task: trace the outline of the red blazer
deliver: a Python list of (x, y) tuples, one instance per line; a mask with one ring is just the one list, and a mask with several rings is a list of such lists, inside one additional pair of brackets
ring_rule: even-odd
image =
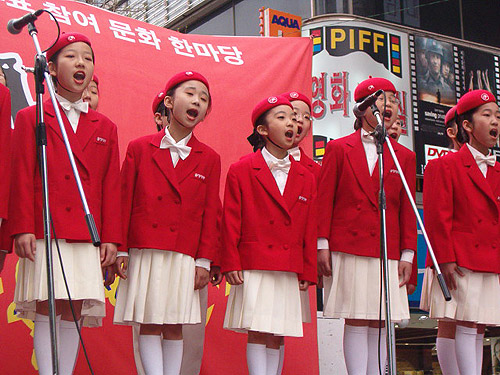
[[(103, 243), (121, 243), (121, 221), (119, 187), (119, 156), (116, 125), (103, 115), (90, 109), (87, 114), (81, 113), (76, 135), (62, 110), (59, 106), (90, 209), (93, 215)], [(9, 217), (9, 228), (11, 235), (23, 233), (34, 233), (39, 240), (44, 236), (42, 211), (43, 205), (41, 179), (36, 154), (35, 129), (35, 119), (36, 109), (33, 105), (18, 112), (13, 133), (13, 168), (16, 172), (16, 178), (12, 178), (12, 190)], [(81, 201), (74, 178), (52, 103), (48, 99), (44, 104), (44, 113), (47, 131), (47, 140), (49, 203), (55, 230), (58, 238), (74, 241), (90, 241)]]
[(314, 176), (293, 159), (283, 196), (280, 193), (277, 185), (260, 151), (243, 158), (231, 166), (227, 176), (222, 223), (222, 272), (237, 270), (267, 270), (296, 272), (300, 280), (316, 283), (316, 218), (312, 213), (316, 192)]
[[(370, 177), (365, 151), (361, 139), (360, 129), (352, 134), (328, 143), (322, 165), (318, 193), (318, 213), (319, 231), (318, 236), (329, 239), (330, 250), (362, 256), (379, 257), (380, 251), (380, 222), (378, 204), (379, 178), (378, 160), (373, 173)], [(399, 260), (403, 249), (414, 250), (413, 275), (417, 275), (417, 234), (416, 219), (400, 178), (387, 146), (384, 144), (384, 174), (387, 203), (386, 217), (388, 258)], [(391, 143), (414, 196), (416, 185), (416, 162), (414, 153), (391, 139)]]
[(10, 188), (11, 174), (11, 135), (12, 131), (11, 126), (11, 103), (10, 92), (8, 88), (1, 84), (0, 85), (0, 176), (2, 176), (0, 180), (0, 218), (6, 219), (8, 216), (8, 205)]
[(302, 165), (313, 174), (316, 180), (317, 186), (318, 184), (321, 171), (321, 166), (308, 156), (305, 153), (302, 148), (300, 148), (301, 156), (300, 160), (300, 164)]
[(424, 211), (426, 228), (437, 259), (439, 263), (457, 262), (458, 265), (474, 271), (500, 273), (500, 164), (496, 163), (494, 167), (488, 167), (487, 178), (484, 178), (467, 146), (465, 145), (456, 153), (450, 153), (443, 158), (429, 162), (425, 170), (424, 179)]
[(165, 129), (160, 132), (134, 140), (129, 145), (121, 173), (122, 191), (123, 232), (125, 236), (123, 250), (127, 252), (129, 248), (149, 248), (174, 251), (189, 255), (195, 258), (205, 258), (215, 261), (220, 247), (220, 220), (222, 209), (219, 195), (221, 164), (219, 154), (192, 136), (188, 144), (193, 149), (185, 160), (180, 159), (174, 169), (169, 149), (160, 149), (160, 143), (165, 134)]

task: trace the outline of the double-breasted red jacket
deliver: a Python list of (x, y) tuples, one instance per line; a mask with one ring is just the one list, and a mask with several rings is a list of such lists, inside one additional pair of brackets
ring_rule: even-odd
[(134, 140), (129, 145), (121, 173), (122, 191), (123, 232), (125, 236), (123, 250), (127, 252), (129, 248), (149, 248), (174, 251), (189, 255), (196, 259), (205, 258), (216, 262), (220, 246), (220, 222), (222, 209), (219, 194), (221, 165), (219, 155), (209, 147), (201, 142), (193, 135), (187, 145), (193, 149), (185, 160), (180, 159), (174, 169), (169, 149), (160, 149), (161, 141), (166, 132), (163, 131)]
[(449, 154), (442, 158), (430, 161), (425, 169), (424, 180), (424, 209), (425, 225), (438, 262), (439, 263), (457, 262), (458, 265), (474, 271), (500, 273), (500, 163), (495, 163), (494, 167), (488, 167), (486, 179), (482, 174), (468, 147), (464, 145), (458, 152)]
[[(77, 168), (79, 172), (90, 210), (94, 217), (102, 242), (121, 243), (121, 229), (119, 159), (117, 132), (115, 124), (103, 115), (90, 109), (88, 113), (81, 113), (76, 133), (73, 130), (61, 107), (59, 107), (72, 149)], [(9, 230), (12, 235), (23, 233), (34, 233), (37, 239), (44, 238), (42, 186), (39, 167), (37, 159), (35, 131), (35, 119), (36, 109), (34, 105), (18, 112), (13, 133), (13, 162), (12, 167), (15, 173), (11, 186), (12, 190), (9, 214)], [(47, 154), (49, 202), (54, 228), (58, 238), (74, 241), (90, 241), (81, 201), (61, 133), (51, 101), (44, 101), (44, 114), (47, 131)]]
[(283, 195), (282, 196), (270, 170), (260, 151), (243, 158), (231, 166), (227, 176), (224, 202), (222, 228), (222, 272), (238, 270), (266, 270), (296, 272), (300, 280), (305, 280), (316, 283), (316, 219), (313, 213), (316, 190), (314, 176), (298, 162), (292, 161)]
[[(378, 199), (379, 185), (378, 160), (370, 177), (366, 156), (359, 129), (352, 134), (328, 143), (323, 160), (318, 191), (318, 237), (328, 238), (330, 250), (361, 256), (380, 257), (380, 223)], [(387, 234), (387, 247), (389, 259), (399, 260), (403, 249), (415, 250), (412, 279), (416, 284), (417, 264), (416, 252), (417, 248), (417, 234), (416, 219), (403, 185), (388, 148), (384, 144), (384, 175), (387, 206), (386, 212)], [(416, 165), (415, 154), (391, 139), (390, 140), (414, 197), (416, 185)]]

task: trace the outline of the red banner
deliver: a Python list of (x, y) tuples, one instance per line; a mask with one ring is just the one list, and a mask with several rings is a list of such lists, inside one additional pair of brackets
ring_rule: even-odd
[[(198, 138), (212, 147), (221, 155), (223, 181), (230, 164), (252, 150), (245, 138), (252, 132), (250, 115), (254, 105), (266, 96), (293, 90), (309, 93), (311, 89), (312, 42), (305, 38), (219, 37), (178, 33), (131, 19), (78, 2), (62, 1), (55, 3), (36, 0), (0, 0), (0, 24), (5, 29), (0, 35), (0, 63), (7, 76), (7, 84), (11, 90), (13, 113), (33, 102), (34, 93), (33, 78), (20, 69), (22, 65), (32, 66), (36, 50), (26, 29), (20, 35), (10, 35), (5, 30), (8, 20), (38, 9), (46, 9), (52, 12), (59, 21), (63, 31), (78, 31), (90, 37), (95, 55), (95, 72), (99, 78), (100, 101), (98, 110), (113, 120), (118, 127), (122, 158), (128, 142), (135, 138), (156, 131), (151, 109), (152, 99), (163, 87), (171, 75), (183, 70), (197, 70), (209, 79), (213, 101), (213, 109), (206, 121), (198, 126), (195, 132)], [(0, 361), (3, 374), (36, 374), (32, 343), (33, 322), (16, 318), (13, 298), (17, 257), (11, 254), (7, 259), (0, 281), (0, 311), (4, 312), (0, 319)], [(247, 374), (245, 354), (246, 336), (222, 329), (227, 293), (225, 284), (218, 288), (209, 287), (208, 313), (204, 357), (201, 374), (211, 375), (218, 373)], [(102, 328), (84, 329), (83, 335), (92, 365), (96, 374), (135, 374), (131, 328), (113, 325), (112, 321), (116, 284), (107, 293), (107, 315)], [(315, 310), (312, 324), (305, 324), (305, 337), (300, 339), (287, 339), (284, 374), (318, 374), (318, 363)], [(56, 36), (56, 24), (44, 13), (36, 23), (42, 48), (47, 48)], [(75, 374), (89, 374), (81, 351)], [(310, 139), (304, 147), (310, 155), (311, 144)]]

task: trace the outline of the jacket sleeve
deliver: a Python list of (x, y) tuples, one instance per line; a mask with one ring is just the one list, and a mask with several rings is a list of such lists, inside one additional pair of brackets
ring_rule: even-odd
[(341, 146), (336, 145), (334, 141), (330, 141), (327, 145), (325, 154), (323, 160), (319, 181), (316, 208), (317, 206), (317, 216), (318, 228), (317, 237), (330, 238), (330, 234), (333, 214), (334, 202), (336, 192), (338, 175), (340, 173), (338, 165), (340, 164), (337, 155)]
[(316, 196), (316, 188), (315, 179), (311, 174), (311, 183), (312, 187), (311, 202), (309, 206), (307, 224), (304, 242), (304, 265), (303, 272), (298, 275), (299, 279), (308, 281), (312, 284), (316, 284), (317, 280), (317, 239)]
[(119, 251), (128, 252), (128, 235), (132, 211), (133, 200), (135, 189), (137, 174), (136, 158), (133, 149), (132, 144), (129, 144), (127, 150), (125, 159), (122, 166), (120, 178), (121, 184), (121, 202), (122, 224), (122, 237), (121, 246), (119, 247)]
[(240, 184), (233, 167), (230, 167), (227, 177), (224, 197), (224, 201), (222, 221), (222, 230), (221, 234), (222, 242), (221, 269), (224, 273), (231, 271), (242, 269), (238, 246), (241, 238), (242, 206), (242, 200)]
[(0, 161), (1, 159), (0, 168), (0, 176), (2, 176), (0, 184), (0, 218), (6, 219), (8, 216), (8, 207), (10, 187), (11, 177), (11, 138), (12, 134), (11, 123), (11, 106), (10, 93), (8, 89), (4, 87), (0, 87)]
[[(12, 167), (16, 172), (16, 178), (13, 178), (11, 184), (12, 194), (10, 195), (9, 216), (9, 231), (12, 236), (23, 233), (35, 233), (35, 183), (37, 183), (36, 175), (37, 171), (36, 162), (36, 144), (34, 123), (35, 119), (30, 117), (35, 113), (30, 109), (26, 109), (18, 112), (15, 123), (15, 128), (12, 138)], [(36, 187), (41, 190), (41, 185)]]
[(107, 168), (103, 177), (102, 186), (102, 218), (101, 243), (113, 243), (120, 244), (122, 240), (122, 234), (121, 221), (122, 217), (121, 213), (120, 194), (120, 167), (117, 129), (113, 123), (110, 138), (110, 151)]
[[(407, 249), (414, 251), (414, 257), (412, 265), (412, 274), (409, 282), (412, 284), (417, 285), (418, 270), (417, 253), (417, 221), (412, 206), (408, 197), (406, 191), (403, 187), (400, 193), (400, 213), (399, 217), (400, 233), (400, 251)], [(416, 160), (414, 152), (408, 155), (402, 168), (405, 177), (411, 192), (412, 198), (415, 199), (416, 193)]]
[(196, 258), (205, 258), (211, 260), (212, 262), (219, 263), (220, 247), (220, 223), (222, 211), (222, 206), (219, 193), (220, 187), (221, 163), (220, 156), (216, 154), (213, 158), (212, 168), (209, 176), (207, 179), (207, 189), (205, 201), (205, 206), (201, 231), (200, 243), (197, 251)]
[(452, 233), (453, 207), (453, 187), (451, 183), (451, 173), (447, 165), (444, 160), (437, 159), (428, 163), (424, 175), (424, 186), (423, 197), (425, 224), (426, 229), (438, 263), (456, 262), (456, 256), (453, 248)]

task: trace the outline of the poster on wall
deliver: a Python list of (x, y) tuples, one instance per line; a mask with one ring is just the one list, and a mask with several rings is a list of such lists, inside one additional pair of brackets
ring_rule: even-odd
[(423, 174), (428, 161), (444, 155), (449, 152), (449, 143), (445, 133), (444, 117), (449, 109), (454, 106), (462, 95), (470, 90), (479, 89), (487, 90), (499, 97), (498, 68), (498, 56), (475, 48), (465, 47), (432, 38), (410, 35), (409, 40), (411, 63), (414, 116), (413, 123), (415, 134), (415, 151), (417, 155), (417, 174)]
[[(26, 28), (19, 35), (11, 35), (5, 29), (8, 21), (39, 9), (52, 11), (63, 31), (82, 32), (90, 38), (95, 56), (95, 72), (99, 79), (99, 103), (98, 110), (117, 124), (121, 157), (123, 161), (128, 143), (132, 140), (156, 132), (151, 105), (154, 98), (173, 74), (188, 70), (198, 71), (207, 77), (211, 88), (212, 110), (205, 120), (196, 127), (195, 136), (219, 153), (222, 165), (221, 194), (224, 190), (225, 176), (230, 165), (253, 151), (246, 138), (252, 132), (251, 113), (254, 106), (264, 97), (294, 90), (307, 93), (310, 88), (311, 73), (312, 42), (307, 38), (286, 38), (222, 37), (179, 33), (132, 19), (79, 2), (59, 0), (47, 2), (40, 0), (1, 0), (0, 5), (0, 25), (4, 31), (0, 33), (0, 64), (7, 77), (7, 85), (11, 91), (13, 116), (21, 109), (33, 103), (34, 93), (33, 76), (22, 68), (33, 66), (35, 49)], [(37, 374), (37, 364), (33, 349), (33, 321), (18, 318), (13, 298), (16, 279), (17, 255), (10, 254), (0, 275), (0, 373), (5, 374)], [(224, 314), (230, 286), (225, 281), (217, 287), (209, 286), (204, 357), (200, 375), (209, 375), (219, 373), (240, 374), (247, 372), (245, 355), (247, 335), (222, 329)], [(83, 328), (83, 335), (91, 364), (96, 374), (135, 374), (134, 356), (131, 327), (113, 325), (113, 319), (117, 282), (106, 291), (107, 314), (100, 328)], [(304, 326), (304, 338), (287, 339), (284, 373), (318, 374), (318, 360), (316, 330), (316, 318)], [(50, 46), (57, 34), (56, 24), (44, 12), (36, 23), (42, 48)], [(88, 369), (81, 351), (74, 374), (89, 374)], [(315, 291), (311, 288), (312, 317), (315, 317)], [(305, 152), (311, 152), (310, 143)]]
[(310, 36), (313, 41), (313, 80), (312, 84), (314, 131), (313, 149), (314, 156), (318, 161), (323, 156), (327, 141), (341, 137), (352, 133), (355, 117), (352, 112), (354, 103), (353, 97), (356, 86), (362, 81), (370, 77), (383, 77), (393, 82), (397, 90), (397, 96), (400, 101), (399, 108), (399, 118), (403, 131), (399, 141), (408, 148), (413, 149), (412, 118), (410, 95), (411, 85), (407, 34), (396, 30), (365, 22), (347, 21), (326, 21), (303, 26), (303, 36)]

